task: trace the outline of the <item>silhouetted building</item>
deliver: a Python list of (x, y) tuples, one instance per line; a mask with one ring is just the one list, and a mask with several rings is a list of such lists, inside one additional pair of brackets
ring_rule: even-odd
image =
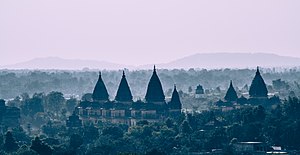
[(92, 97), (94, 101), (107, 101), (109, 100), (109, 96), (105, 85), (103, 81), (101, 76), (101, 72), (99, 72), (99, 77), (93, 92)]
[(196, 89), (196, 92), (194, 93), (199, 94), (204, 94), (204, 90), (202, 85), (199, 84)]
[(172, 95), (171, 100), (168, 104), (169, 110), (170, 115), (173, 117), (179, 116), (179, 115), (181, 112), (182, 106), (182, 102), (181, 104), (180, 98), (178, 92), (176, 88), (176, 86), (174, 86), (174, 89)]
[(154, 103), (163, 104), (165, 103), (165, 96), (162, 87), (162, 85), (158, 76), (156, 72), (156, 69), (154, 65), (154, 68), (153, 73), (151, 77), (148, 85), (146, 94), (145, 98), (146, 102), (150, 103)]
[(246, 154), (257, 155), (266, 154), (266, 152), (267, 152), (269, 148), (265, 143), (259, 142), (240, 142), (233, 144), (233, 151), (238, 154)]
[(249, 104), (248, 103), (248, 99), (246, 98), (242, 95), (241, 97), (237, 99), (237, 103), (241, 105)]
[(149, 122), (155, 122), (164, 120), (165, 118), (174, 116), (174, 114), (178, 116), (181, 112), (181, 104), (178, 93), (175, 86), (173, 93), (171, 101), (167, 104), (165, 101), (165, 96), (163, 92), (162, 85), (156, 71), (155, 66), (151, 77), (148, 85), (147, 92), (145, 98), (145, 102), (141, 101), (142, 100), (134, 101), (132, 99), (132, 94), (129, 86), (124, 72), (114, 101), (110, 101), (108, 98), (108, 94), (104, 83), (102, 79), (100, 73), (99, 78), (94, 90), (93, 95), (93, 101), (81, 101), (79, 106), (75, 110), (79, 115), (83, 121), (93, 121), (96, 123), (99, 121), (108, 121), (114, 123), (121, 123), (131, 125), (135, 125), (138, 121), (145, 120)]
[(261, 98), (261, 97), (265, 98), (268, 97), (268, 91), (265, 83), (261, 75), (258, 66), (257, 69), (256, 74), (255, 76), (250, 87), (249, 93), (250, 97), (257, 98)]
[(268, 100), (268, 91), (265, 83), (261, 75), (258, 66), (257, 69), (256, 74), (255, 76), (250, 87), (249, 92), (250, 97), (248, 101), (250, 105), (262, 105), (267, 106)]
[(230, 81), (230, 85), (228, 89), (224, 98), (226, 101), (231, 102), (236, 102), (238, 98), (237, 94), (233, 86), (232, 81)]
[(74, 113), (70, 116), (69, 117), (67, 121), (66, 119), (66, 126), (69, 127), (81, 127), (82, 125), (82, 120), (78, 118), (80, 117)]
[(119, 85), (119, 86), (116, 97), (115, 98), (116, 101), (123, 102), (132, 102), (132, 94), (127, 81), (125, 75), (124, 70), (123, 73), (121, 81)]
[(4, 126), (11, 127), (16, 127), (20, 125), (20, 109), (16, 107), (13, 107), (5, 106), (5, 100), (1, 99), (0, 100), (0, 124)]

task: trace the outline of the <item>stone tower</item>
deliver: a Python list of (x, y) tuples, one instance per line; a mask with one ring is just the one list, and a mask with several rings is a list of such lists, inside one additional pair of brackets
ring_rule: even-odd
[(226, 101), (231, 102), (236, 102), (238, 98), (237, 94), (233, 86), (232, 81), (230, 81), (230, 85), (224, 98)]
[(109, 101), (109, 95), (107, 91), (106, 87), (103, 81), (101, 76), (101, 72), (99, 72), (99, 77), (96, 85), (93, 91), (92, 97), (93, 99), (93, 101)]
[(249, 93), (250, 97), (255, 98), (264, 98), (268, 97), (268, 91), (265, 83), (261, 75), (258, 66), (257, 69), (256, 74), (255, 76), (250, 87)]
[(132, 102), (132, 94), (130, 88), (126, 79), (126, 78), (124, 70), (123, 73), (121, 81), (119, 85), (119, 87), (117, 91), (117, 96), (116, 94), (115, 100), (121, 102)]
[(154, 68), (153, 73), (148, 84), (147, 90), (146, 94), (145, 99), (148, 103), (161, 103), (161, 104), (165, 103), (165, 96), (162, 87), (162, 85), (156, 71), (155, 65)]

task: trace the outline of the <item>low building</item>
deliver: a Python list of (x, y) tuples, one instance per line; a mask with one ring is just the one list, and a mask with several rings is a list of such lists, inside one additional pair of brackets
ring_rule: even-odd
[(238, 154), (243, 154), (247, 153), (253, 155), (263, 155), (267, 153), (265, 152), (267, 152), (269, 148), (265, 143), (261, 142), (240, 142), (233, 144), (233, 151)]

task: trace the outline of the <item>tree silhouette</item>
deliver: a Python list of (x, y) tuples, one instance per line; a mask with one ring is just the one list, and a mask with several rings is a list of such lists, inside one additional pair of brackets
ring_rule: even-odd
[(80, 135), (76, 134), (72, 134), (70, 138), (70, 148), (75, 149), (76, 149), (82, 145), (83, 143), (83, 139)]
[(9, 131), (8, 131), (5, 136), (4, 149), (6, 152), (11, 152), (15, 151), (19, 148), (17, 143), (14, 138), (11, 132)]
[(43, 155), (51, 155), (53, 151), (51, 147), (46, 144), (43, 143), (39, 138), (40, 137), (36, 137), (33, 141), (32, 139), (32, 144), (30, 148), (38, 153), (38, 154)]

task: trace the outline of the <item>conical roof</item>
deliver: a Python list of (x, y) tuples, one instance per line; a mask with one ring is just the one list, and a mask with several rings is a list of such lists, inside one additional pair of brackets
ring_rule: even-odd
[(99, 77), (96, 85), (93, 92), (92, 97), (94, 101), (108, 101), (109, 99), (109, 95), (107, 91), (106, 87), (103, 81), (101, 76), (101, 72), (99, 72)]
[(154, 68), (153, 73), (148, 84), (147, 90), (145, 98), (147, 102), (165, 102), (165, 98), (164, 93), (162, 87), (162, 85), (158, 76), (156, 72), (155, 65)]
[(230, 102), (237, 101), (238, 97), (236, 92), (233, 86), (232, 81), (230, 81), (230, 85), (224, 98), (225, 100)]
[(250, 87), (249, 93), (250, 97), (267, 97), (268, 91), (265, 83), (261, 75), (258, 66), (257, 69), (256, 74), (255, 76)]
[(117, 94), (115, 98), (116, 101), (124, 102), (128, 102), (132, 101), (132, 94), (127, 81), (125, 76), (125, 72), (123, 70), (123, 73), (121, 81), (119, 85), (119, 87), (117, 91)]
[(171, 100), (168, 105), (171, 109), (181, 109), (182, 107), (182, 106), (178, 92), (176, 88), (176, 85), (174, 85), (174, 89), (172, 95)]

